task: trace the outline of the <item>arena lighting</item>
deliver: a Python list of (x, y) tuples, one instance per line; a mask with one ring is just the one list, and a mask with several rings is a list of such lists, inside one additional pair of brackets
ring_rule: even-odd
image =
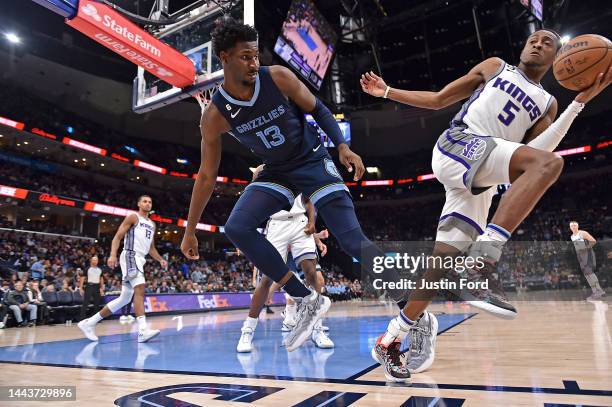
[(369, 173), (379, 173), (380, 171), (378, 167), (366, 167), (366, 171)]
[(19, 130), (23, 130), (25, 126), (25, 124), (0, 116), (0, 124), (19, 129)]
[(186, 159), (180, 158), (178, 158), (176, 159), (177, 163), (185, 165), (188, 164), (188, 160)]
[(432, 173), (433, 174), (429, 174), (421, 175), (417, 176), (417, 181), (421, 181), (434, 179), (436, 178), (434, 174)]
[(133, 164), (138, 167), (139, 167), (155, 172), (162, 174), (166, 174), (167, 170), (165, 168), (157, 166), (138, 160), (134, 160)]
[[(204, 223), (199, 223), (196, 225), (196, 229), (211, 232), (216, 232), (217, 230), (217, 226), (215, 225), (203, 224)], [(183, 219), (179, 219), (177, 223), (179, 227), (186, 227), (187, 223), (187, 221)]]
[(556, 151), (554, 153), (560, 156), (566, 156), (570, 155), (586, 153), (591, 151), (591, 146), (589, 145), (585, 145), (587, 146), (583, 146), (564, 150)]
[(374, 180), (370, 181), (362, 181), (361, 186), (390, 186), (394, 184), (394, 180)]
[(569, 35), (563, 35), (561, 38), (561, 44), (564, 44), (568, 42), (571, 38), (571, 36)]
[(107, 154), (107, 150), (82, 142), (66, 137), (64, 137), (62, 141), (63, 144), (65, 144), (91, 152), (97, 154), (104, 156)]
[(25, 199), (28, 195), (29, 190), (11, 187), (2, 185), (0, 185), (0, 196), (6, 196), (21, 199)]
[(14, 33), (7, 33), (6, 32), (5, 37), (10, 43), (15, 44), (19, 44), (21, 41), (20, 37), (18, 36)]

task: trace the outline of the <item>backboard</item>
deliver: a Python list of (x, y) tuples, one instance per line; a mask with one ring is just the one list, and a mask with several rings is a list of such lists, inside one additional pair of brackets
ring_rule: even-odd
[(137, 113), (145, 113), (193, 96), (198, 92), (207, 89), (218, 87), (224, 78), (221, 63), (213, 54), (211, 42), (211, 33), (214, 27), (214, 21), (223, 15), (223, 10), (220, 6), (232, 5), (229, 15), (250, 25), (254, 26), (254, 0), (224, 1), (207, 1), (201, 6), (190, 11), (178, 22), (159, 29), (153, 34), (163, 42), (171, 46), (191, 59), (196, 68), (196, 76), (193, 85), (183, 89), (174, 87), (166, 82), (138, 67), (133, 90), (133, 111)]

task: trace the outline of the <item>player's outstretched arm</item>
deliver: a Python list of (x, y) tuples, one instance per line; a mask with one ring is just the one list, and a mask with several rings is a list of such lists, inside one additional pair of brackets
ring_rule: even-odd
[(214, 190), (220, 162), (222, 149), (221, 138), (221, 134), (230, 130), (229, 126), (214, 104), (210, 104), (202, 116), (200, 125), (202, 138), (201, 145), (201, 162), (192, 192), (187, 223), (183, 238), (181, 245), (181, 251), (188, 258), (194, 260), (199, 258), (198, 249), (198, 243), (195, 233), (197, 224)]
[(587, 103), (604, 90), (612, 83), (612, 68), (609, 68), (607, 72), (600, 73), (593, 84), (588, 88), (578, 94), (556, 121), (555, 118), (557, 111), (557, 103), (554, 99), (546, 115), (539, 120), (527, 133), (524, 142), (531, 147), (552, 152), (556, 149), (567, 133), (573, 121), (582, 110)]
[(353, 180), (358, 181), (365, 172), (365, 167), (359, 155), (351, 151), (346, 142), (339, 126), (335, 120), (330, 110), (318, 99), (309, 90), (289, 69), (281, 66), (271, 66), (270, 73), (275, 83), (282, 93), (293, 101), (303, 112), (311, 114), (317, 123), (338, 149), (340, 162), (346, 167), (349, 172), (354, 172)]
[(134, 212), (125, 217), (123, 221), (119, 227), (112, 241), (111, 246), (111, 250), (110, 255), (107, 261), (107, 265), (111, 268), (115, 268), (117, 264), (117, 254), (119, 247), (121, 241), (132, 226), (138, 222), (138, 217)]
[(382, 78), (371, 72), (366, 73), (361, 76), (360, 83), (363, 91), (373, 96), (387, 98), (397, 102), (417, 107), (436, 110), (444, 108), (469, 97), (479, 86), (491, 78), (499, 69), (504, 62), (498, 58), (490, 58), (475, 66), (467, 74), (448, 84), (441, 90), (437, 92), (423, 91), (412, 91), (393, 88), (387, 85)]

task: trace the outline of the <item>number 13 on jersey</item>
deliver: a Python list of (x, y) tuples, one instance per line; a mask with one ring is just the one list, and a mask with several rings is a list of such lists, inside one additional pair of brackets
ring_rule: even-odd
[(279, 146), (285, 142), (285, 138), (280, 131), (279, 126), (272, 126), (267, 128), (262, 132), (261, 130), (255, 134), (260, 138), (267, 149), (271, 149), (273, 147)]

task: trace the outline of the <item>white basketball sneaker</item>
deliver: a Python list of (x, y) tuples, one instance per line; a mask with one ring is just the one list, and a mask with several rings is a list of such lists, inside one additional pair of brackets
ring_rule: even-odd
[(323, 349), (331, 349), (335, 346), (333, 342), (324, 331), (323, 329), (314, 329), (311, 338), (314, 343), (315, 343), (316, 347)]
[(146, 342), (155, 337), (160, 333), (160, 330), (153, 330), (147, 329), (147, 330), (139, 332), (138, 335), (138, 343), (142, 343)]
[(88, 319), (84, 319), (78, 323), (78, 326), (86, 337), (90, 340), (93, 341), (98, 341), (98, 338), (95, 333), (95, 325), (89, 325), (88, 323)]
[(423, 316), (419, 320), (417, 324), (411, 327), (410, 332), (410, 348), (408, 356), (407, 367), (410, 372), (414, 374), (422, 372), (426, 370), (432, 365), (435, 358), (435, 350), (438, 328), (438, 321), (434, 314), (425, 311)]
[(253, 348), (252, 344), (254, 332), (253, 328), (247, 326), (243, 326), (241, 330), (241, 336), (238, 344), (236, 349), (238, 353), (248, 353), (252, 352)]
[(331, 305), (331, 300), (327, 297), (315, 292), (301, 299), (298, 304), (296, 315), (296, 323), (294, 328), (287, 336), (283, 342), (289, 352), (293, 351), (301, 346), (304, 342), (310, 338), (314, 329), (316, 323), (320, 319), (327, 313)]
[(284, 315), (284, 319), (283, 319), (281, 331), (284, 332), (290, 332), (293, 328), (295, 325), (295, 306), (291, 311), (290, 307), (286, 307), (285, 311), (283, 311)]

